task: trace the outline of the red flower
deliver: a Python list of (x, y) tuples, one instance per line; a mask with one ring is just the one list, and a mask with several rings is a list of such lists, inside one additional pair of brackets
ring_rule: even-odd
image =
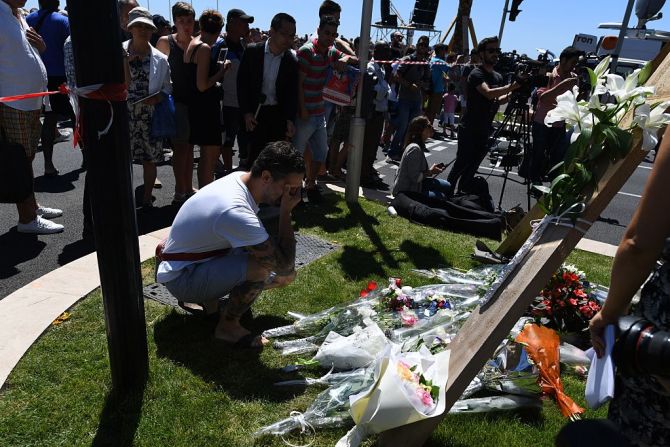
[(573, 306), (577, 306), (578, 303), (576, 299), (575, 298), (572, 298), (568, 299), (569, 304)]
[(401, 287), (402, 282), (401, 278), (393, 278), (395, 279), (395, 283), (397, 287)]
[(579, 298), (587, 298), (588, 296), (584, 291), (583, 289), (579, 288), (574, 290), (574, 295)]
[(372, 291), (376, 289), (377, 289), (377, 283), (374, 281), (369, 281), (367, 285), (367, 291)]
[(593, 301), (590, 301), (588, 304), (588, 305), (592, 310), (596, 311), (596, 312), (600, 310), (600, 308), (601, 308), (599, 304)]
[(368, 291), (364, 289), (360, 291), (359, 296), (362, 298), (364, 298), (368, 296)]

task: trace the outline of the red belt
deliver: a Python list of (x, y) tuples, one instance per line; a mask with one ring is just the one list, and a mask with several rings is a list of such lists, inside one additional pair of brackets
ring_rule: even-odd
[(198, 261), (213, 257), (217, 257), (224, 256), (230, 252), (230, 248), (221, 249), (204, 252), (194, 253), (163, 253), (167, 239), (163, 239), (157, 246), (155, 252), (156, 257), (159, 262), (164, 261)]

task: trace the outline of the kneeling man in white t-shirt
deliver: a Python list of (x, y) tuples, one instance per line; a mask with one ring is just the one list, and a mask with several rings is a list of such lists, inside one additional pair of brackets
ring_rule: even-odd
[[(161, 283), (180, 301), (203, 304), (204, 309), (216, 303), (219, 298), (229, 294), (229, 298), (221, 312), (215, 335), (217, 339), (244, 347), (261, 347), (268, 341), (259, 335), (254, 335), (240, 324), (240, 319), (264, 289), (280, 287), (290, 284), (295, 277), (295, 263), (296, 243), (291, 221), (291, 212), (301, 199), (301, 190), (305, 167), (302, 155), (288, 142), (280, 141), (269, 143), (254, 162), (250, 172), (235, 172), (206, 186), (184, 203), (177, 215), (160, 256), (162, 260), (157, 271), (157, 281)], [(277, 240), (269, 236), (257, 214), (260, 203), (279, 206), (279, 227)]]

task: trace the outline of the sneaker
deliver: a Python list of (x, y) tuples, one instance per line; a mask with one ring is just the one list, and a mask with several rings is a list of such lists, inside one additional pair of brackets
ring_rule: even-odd
[(58, 135), (54, 138), (54, 144), (68, 141), (72, 134), (72, 131), (65, 129), (58, 129), (57, 131)]
[(34, 220), (28, 223), (17, 223), (17, 231), (21, 233), (40, 234), (48, 234), (59, 233), (64, 230), (64, 226), (53, 222), (44, 218), (37, 216)]
[(46, 219), (51, 219), (55, 218), (60, 217), (63, 215), (63, 211), (59, 209), (50, 208), (42, 206), (41, 206), (37, 208), (36, 212), (38, 216), (43, 218)]

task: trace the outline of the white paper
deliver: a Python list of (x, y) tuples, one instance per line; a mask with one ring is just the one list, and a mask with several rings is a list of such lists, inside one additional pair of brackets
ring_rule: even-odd
[(611, 399), (614, 394), (614, 365), (611, 355), (614, 344), (614, 325), (608, 325), (605, 329), (604, 333), (605, 345), (605, 354), (599, 359), (592, 348), (585, 353), (591, 358), (591, 364), (588, 375), (585, 392), (585, 398), (589, 407), (595, 409), (599, 407)]

